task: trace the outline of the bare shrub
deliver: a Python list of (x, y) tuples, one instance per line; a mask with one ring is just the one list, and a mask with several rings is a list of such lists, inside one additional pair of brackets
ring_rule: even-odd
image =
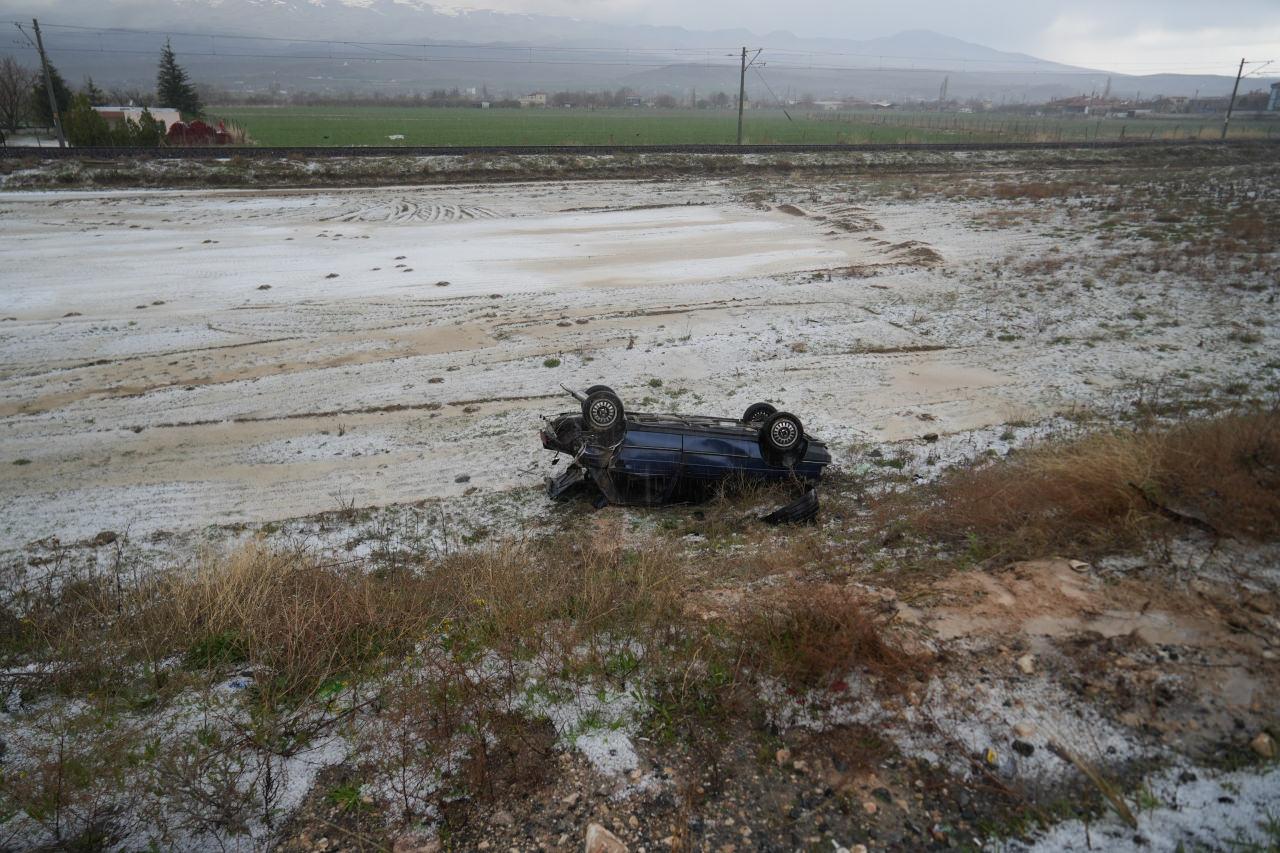
[(402, 825), (434, 816), (439, 789), (447, 783), (446, 776), (457, 770), (458, 754), (464, 747), (456, 741), (466, 710), (461, 702), (452, 701), (443, 681), (419, 668), (412, 668), (395, 675), (382, 691), (380, 712), (365, 722), (356, 733), (362, 769), (378, 792), (377, 796), (389, 810), (389, 814)]
[(249, 833), (249, 823), (255, 816), (257, 779), (252, 772), (250, 760), (243, 750), (214, 728), (203, 726), (178, 740), (169, 742), (149, 770), (149, 815), (166, 839), (200, 836), (210, 836), (223, 842)]
[(132, 752), (141, 738), (141, 731), (100, 715), (102, 710), (92, 706), (82, 710), (54, 709), (31, 717), (22, 731), (7, 739), (6, 750), (21, 756), (0, 777), (0, 805), (6, 817), (0, 829), (0, 843), (7, 849), (45, 845), (57, 849), (106, 849), (128, 835), (133, 819), (127, 807), (128, 793), (124, 784)]
[(775, 678), (795, 689), (823, 687), (843, 678), (856, 669), (894, 684), (908, 671), (912, 658), (886, 638), (884, 624), (864, 602), (846, 588), (829, 584), (801, 584), (770, 591), (754, 599), (746, 607), (733, 628), (741, 645), (740, 659), (754, 671)]

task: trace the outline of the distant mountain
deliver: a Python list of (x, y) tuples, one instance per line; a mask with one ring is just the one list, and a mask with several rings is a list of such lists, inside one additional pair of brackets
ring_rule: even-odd
[[(0, 0), (5, 20), (41, 16), (49, 55), (68, 80), (77, 83), (90, 74), (100, 86), (149, 90), (154, 84), (155, 60), (167, 34), (185, 67), (199, 83), (239, 92), (294, 91), (401, 95), (438, 88), (487, 88), (495, 97), (541, 89), (614, 89), (625, 85), (646, 93), (732, 92), (737, 84), (736, 48), (765, 45), (761, 73), (749, 75), (749, 97), (759, 99), (771, 89), (778, 94), (925, 100), (935, 99), (945, 79), (950, 97), (1037, 101), (1104, 90), (1110, 80), (1113, 95), (1223, 96), (1231, 91), (1231, 77), (1203, 75), (1126, 76), (1056, 63), (1025, 54), (1005, 52), (921, 29), (873, 39), (810, 38), (779, 31), (761, 36), (741, 29), (693, 31), (678, 27), (612, 24), (562, 17), (481, 11), (457, 11), (415, 0), (67, 0), (56, 3)], [(0, 49), (33, 63), (33, 53), (18, 38), (2, 40)], [(1251, 87), (1265, 86), (1271, 81), (1253, 80)], [(122, 33), (120, 29), (149, 30), (145, 33)]]

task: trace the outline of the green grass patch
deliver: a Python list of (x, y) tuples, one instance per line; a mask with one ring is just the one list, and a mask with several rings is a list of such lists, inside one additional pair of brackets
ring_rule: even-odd
[[(210, 108), (210, 115), (244, 126), (254, 144), (268, 146), (350, 146), (607, 145), (733, 144), (736, 134), (736, 111), (714, 110), (628, 108), (600, 110), (374, 106), (227, 106)], [(1103, 138), (1186, 139), (1216, 132), (1213, 120), (1177, 122), (1142, 120), (1100, 122), (1075, 118), (1026, 118), (1010, 116), (965, 115), (902, 111), (791, 111), (790, 119), (779, 110), (749, 110), (744, 127), (744, 141), (750, 144), (838, 144), (1019, 141), (1082, 141)], [(1232, 137), (1266, 137), (1265, 122), (1233, 122)]]

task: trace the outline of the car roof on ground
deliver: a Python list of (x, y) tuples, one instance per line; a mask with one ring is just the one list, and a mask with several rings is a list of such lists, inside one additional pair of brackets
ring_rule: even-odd
[(625, 417), (633, 423), (646, 426), (677, 428), (709, 428), (726, 429), (754, 435), (758, 430), (758, 426), (745, 424), (735, 418), (667, 413), (644, 413), (628, 412)]

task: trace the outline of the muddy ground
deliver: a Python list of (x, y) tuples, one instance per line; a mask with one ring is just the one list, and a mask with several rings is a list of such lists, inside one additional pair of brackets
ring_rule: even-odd
[[(848, 500), (881, 477), (926, 483), (948, 467), (1145, 413), (1165, 420), (1243, 405), (1274, 406), (1280, 387), (1277, 232), (1280, 170), (1268, 156), (1191, 163), (1179, 158), (1080, 163), (895, 164), (894, 174), (799, 169), (711, 176), (312, 189), (0, 192), (6, 262), (0, 273), (0, 541), (7, 595), (75, 566), (191, 562), (202, 547), (228, 548), (251, 535), (376, 562), (456, 552), (507, 536), (571, 529), (586, 506), (550, 507), (537, 490), (551, 463), (534, 436), (542, 417), (573, 406), (559, 387), (609, 383), (632, 408), (735, 415), (759, 399), (787, 408), (833, 448), (837, 489)], [(360, 778), (360, 758), (329, 741), (296, 773), (290, 823), (234, 841), (244, 849), (279, 843), (286, 849), (574, 849), (596, 821), (637, 849), (916, 849), (926, 846), (1144, 849), (1277, 843), (1280, 776), (1250, 742), (1277, 727), (1280, 638), (1274, 549), (1194, 534), (1106, 560), (1049, 559), (925, 577), (893, 564), (893, 548), (850, 556), (837, 581), (877, 599), (903, 633), (940, 656), (941, 670), (890, 704), (858, 693), (779, 698), (776, 717), (704, 754), (647, 740), (615, 695), (616, 720), (594, 733), (577, 715), (513, 746), (463, 818), (390, 829), (380, 811), (333, 798)], [(661, 534), (694, 549), (720, 547), (694, 507), (661, 512), (604, 509), (598, 521), (630, 546)], [(1099, 766), (1142, 807), (1135, 831), (1111, 814), (1097, 785), (1051, 745)], [(700, 590), (689, 611), (715, 619), (749, 588), (787, 582), (789, 571)], [(840, 539), (839, 517), (804, 535)]]

